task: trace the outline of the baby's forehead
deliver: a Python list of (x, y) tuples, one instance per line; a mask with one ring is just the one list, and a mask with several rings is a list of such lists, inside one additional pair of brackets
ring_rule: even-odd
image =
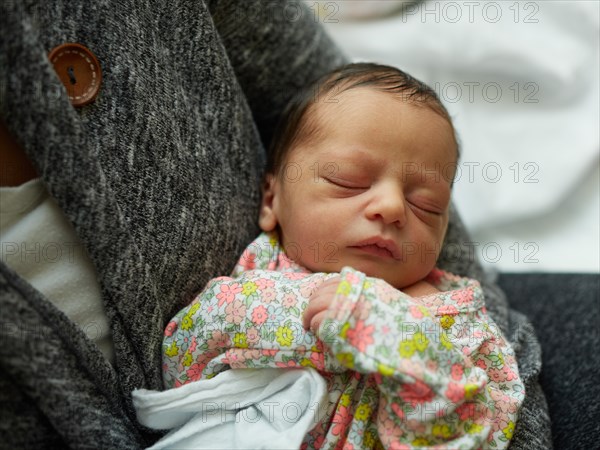
[(337, 112), (341, 109), (343, 110), (354, 107), (358, 107), (367, 102), (371, 104), (392, 99), (399, 101), (404, 101), (403, 97), (391, 92), (385, 92), (373, 86), (358, 86), (350, 87), (340, 84), (319, 92), (315, 97), (310, 109), (314, 113)]
[(310, 126), (303, 127), (305, 131), (317, 134), (321, 137), (328, 133), (335, 133), (343, 119), (355, 117), (359, 120), (365, 113), (365, 110), (384, 101), (389, 101), (394, 95), (390, 93), (385, 93), (373, 87), (353, 87), (348, 89), (341, 85), (332, 88), (326, 91), (319, 92), (309, 106), (304, 114), (303, 123)]
[[(458, 162), (458, 145), (453, 125), (449, 117), (437, 109), (434, 100), (421, 101), (393, 92), (385, 92), (374, 87), (355, 87), (347, 90), (338, 89), (317, 97), (307, 110), (301, 132), (308, 134), (302, 140), (315, 144), (321, 141), (337, 139), (343, 140), (347, 137), (356, 137), (352, 132), (369, 124), (382, 125), (380, 130), (366, 130), (365, 135), (370, 139), (375, 138), (382, 132), (395, 133), (403, 138), (431, 134), (433, 121), (437, 123), (439, 149), (443, 158)], [(406, 156), (400, 151), (390, 156), (397, 160), (402, 160)], [(372, 119), (380, 114), (382, 121), (377, 123), (377, 118)], [(385, 105), (392, 105), (392, 109), (386, 109)], [(404, 126), (410, 122), (413, 126)], [(371, 136), (368, 131), (374, 131)]]
[(437, 99), (414, 97), (409, 93), (385, 91), (380, 88), (372, 86), (347, 87), (341, 86), (317, 93), (305, 112), (303, 118), (317, 123), (332, 124), (331, 119), (342, 116), (355, 115), (359, 117), (367, 111), (377, 110), (381, 106), (392, 103), (406, 114), (418, 114), (419, 110), (432, 111), (438, 115), (453, 129), (451, 118), (444, 112), (444, 108)]

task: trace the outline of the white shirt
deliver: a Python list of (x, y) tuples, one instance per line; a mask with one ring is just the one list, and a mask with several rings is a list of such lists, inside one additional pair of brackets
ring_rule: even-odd
[(114, 349), (110, 330), (102, 302), (101, 291), (95, 268), (75, 230), (61, 209), (45, 187), (40, 177), (16, 187), (0, 187), (0, 259), (44, 295), (73, 321), (79, 325), (87, 336), (97, 344), (107, 359), (112, 363), (114, 359)]

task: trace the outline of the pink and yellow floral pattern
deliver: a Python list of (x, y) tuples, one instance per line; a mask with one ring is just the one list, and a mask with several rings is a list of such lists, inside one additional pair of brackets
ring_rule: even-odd
[(163, 344), (163, 372), (165, 387), (169, 388), (212, 377), (227, 369), (276, 367), (285, 368), (315, 367), (328, 383), (328, 404), (315, 409), (315, 426), (306, 436), (303, 448), (361, 449), (366, 448), (436, 448), (441, 449), (506, 448), (513, 434), (524, 392), (513, 351), (485, 310), (482, 290), (477, 282), (435, 269), (427, 279), (443, 292), (434, 295), (412, 298), (384, 282), (347, 267), (343, 269), (335, 298), (316, 336), (302, 327), (302, 315), (314, 290), (327, 279), (338, 274), (311, 273), (287, 258), (274, 235), (262, 233), (244, 252), (231, 276), (213, 279), (191, 304), (179, 312), (167, 326)]

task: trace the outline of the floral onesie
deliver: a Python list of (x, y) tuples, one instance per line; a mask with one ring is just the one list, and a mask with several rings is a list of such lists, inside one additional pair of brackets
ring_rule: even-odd
[(172, 388), (197, 380), (210, 378), (227, 369), (275, 367), (286, 368), (313, 367), (326, 379), (329, 395), (323, 413), (315, 417), (315, 426), (305, 437), (303, 448), (391, 448), (396, 449), (429, 447), (443, 449), (506, 448), (513, 433), (524, 392), (513, 351), (486, 312), (479, 282), (434, 269), (426, 280), (442, 292), (414, 299), (379, 279), (370, 277), (349, 267), (343, 269), (335, 297), (319, 330), (320, 339), (302, 327), (302, 315), (314, 290), (327, 279), (338, 274), (312, 273), (290, 260), (279, 245), (276, 234), (262, 233), (243, 253), (231, 276), (212, 279), (194, 301), (176, 315), (166, 328), (163, 346), (163, 372), (165, 387)]

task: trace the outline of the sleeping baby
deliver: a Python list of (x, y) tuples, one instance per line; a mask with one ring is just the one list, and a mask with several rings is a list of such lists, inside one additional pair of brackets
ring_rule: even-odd
[(270, 368), (289, 370), (312, 368), (324, 378), (329, 395), (324, 398), (323, 413), (304, 437), (303, 448), (507, 448), (525, 395), (513, 351), (487, 312), (480, 283), (435, 268), (447, 228), (452, 183), (458, 160), (458, 145), (451, 119), (433, 90), (396, 68), (364, 63), (347, 65), (326, 75), (297, 94), (288, 106), (269, 152), (259, 223), (263, 232), (245, 249), (231, 276), (212, 279), (198, 297), (174, 317), (165, 330), (163, 372), (166, 389), (213, 378), (228, 370)]

